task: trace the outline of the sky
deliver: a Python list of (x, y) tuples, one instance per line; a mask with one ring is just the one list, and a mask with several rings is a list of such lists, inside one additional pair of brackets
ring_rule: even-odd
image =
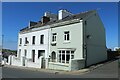
[(53, 13), (58, 14), (58, 11), (61, 9), (66, 9), (74, 14), (80, 13), (81, 12), (90, 10), (97, 9), (99, 15), (103, 23), (106, 30), (106, 46), (113, 49), (114, 47), (118, 46), (118, 6), (117, 2), (45, 2), (47, 3), (43, 2), (3, 2), (2, 5), (2, 34), (4, 35), (3, 40), (3, 47), (9, 49), (16, 50), (17, 48), (18, 34), (19, 30), (27, 26), (29, 21), (31, 20), (34, 21), (39, 21), (44, 14), (44, 12), (49, 11)]

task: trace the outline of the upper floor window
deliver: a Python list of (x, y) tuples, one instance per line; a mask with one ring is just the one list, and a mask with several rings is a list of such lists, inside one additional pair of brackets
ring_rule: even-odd
[(69, 31), (65, 31), (64, 34), (64, 39), (65, 41), (69, 41), (70, 39), (70, 32)]
[(44, 44), (44, 35), (40, 35), (40, 44)]
[(20, 44), (22, 44), (22, 38), (20, 38)]
[(28, 43), (27, 38), (26, 36), (25, 38), (25, 44), (27, 44)]
[(56, 42), (56, 39), (57, 35), (58, 34), (54, 33), (52, 35), (52, 42)]
[(32, 39), (32, 44), (35, 44), (35, 36), (33, 36)]

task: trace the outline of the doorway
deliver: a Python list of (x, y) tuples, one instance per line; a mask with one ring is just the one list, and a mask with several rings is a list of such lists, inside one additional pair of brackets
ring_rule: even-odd
[(40, 58), (42, 59), (41, 62), (41, 68), (45, 68), (45, 50), (38, 50), (38, 60), (42, 55), (43, 57), (44, 58)]

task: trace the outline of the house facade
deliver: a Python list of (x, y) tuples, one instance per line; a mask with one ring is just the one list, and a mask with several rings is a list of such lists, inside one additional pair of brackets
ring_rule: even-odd
[[(58, 23), (51, 25), (51, 27), (52, 37), (56, 37), (55, 38), (54, 40), (51, 40), (51, 45), (50, 50), (51, 56), (54, 56), (51, 59), (53, 58), (54, 59), (49, 62), (49, 68), (51, 69), (74, 70), (78, 70), (78, 69), (86, 67), (99, 62), (103, 61), (107, 59), (106, 45), (105, 34), (105, 30), (103, 25), (99, 17), (99, 16), (96, 11), (92, 11), (88, 12), (82, 14), (76, 15), (77, 17), (76, 19), (71, 19), (71, 20)], [(79, 17), (80, 15), (80, 18), (77, 18)]]
[[(19, 38), (18, 42), (19, 40), (18, 51), (18, 58), (26, 58), (30, 63), (31, 60), (31, 63), (38, 64), (40, 63), (40, 58), (42, 60), (41, 56), (43, 57), (43, 61), (46, 61), (47, 57), (48, 59), (48, 54), (46, 53), (49, 53), (49, 46), (48, 48), (49, 43), (48, 40), (49, 42), (48, 38), (49, 40), (49, 29), (44, 29), (39, 31), (33, 30), (29, 31), (31, 32), (23, 33), (19, 33)], [(22, 66), (26, 66), (30, 67), (28, 66), (34, 67), (34, 64), (33, 66), (30, 64), (24, 62), (26, 61), (22, 61)], [(42, 62), (41, 60), (41, 64), (44, 64), (42, 65), (40, 66), (42, 67), (47, 67), (45, 62)], [(26, 59), (22, 59), (24, 60)]]
[[(29, 26), (27, 28), (23, 29), (19, 32), (18, 43), (18, 49), (17, 58), (11, 57), (13, 59), (10, 59), (12, 63), (11, 65), (16, 65), (19, 61), (20, 66), (33, 67), (40, 68), (44, 68), (62, 70), (70, 70), (68, 71), (74, 70), (78, 70), (80, 69), (102, 61), (104, 61), (107, 59), (106, 44), (105, 33), (105, 29), (96, 10), (93, 10), (84, 12), (77, 14), (73, 14), (66, 10), (60, 10), (58, 14), (59, 15), (52, 14), (48, 12), (45, 13), (40, 22), (36, 23), (34, 22), (30, 22)], [(17, 61), (16, 62), (16, 63), (13, 62)]]

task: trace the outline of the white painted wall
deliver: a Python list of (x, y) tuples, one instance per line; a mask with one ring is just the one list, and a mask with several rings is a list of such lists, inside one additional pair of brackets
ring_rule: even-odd
[[(38, 50), (45, 50), (45, 57), (43, 58), (48, 58), (49, 49), (48, 48), (49, 41), (48, 38), (49, 36), (48, 35), (49, 29), (44, 29), (46, 30), (32, 31), (27, 33), (23, 33), (21, 35), (19, 32), (18, 44), (18, 48), (17, 55), (19, 54), (19, 49), (21, 49), (21, 57), (24, 56), (24, 50), (26, 49), (27, 50), (27, 54), (26, 58), (32, 59), (32, 50), (35, 50), (35, 63), (38, 63)], [(44, 44), (40, 44), (40, 35), (44, 35)], [(32, 44), (32, 36), (36, 36), (35, 39), (35, 45)], [(30, 42), (26, 45), (28, 46), (24, 46), (25, 42), (25, 37), (27, 37), (27, 40)], [(19, 46), (20, 40), (19, 39), (22, 38), (22, 44), (23, 45)]]
[[(86, 50), (87, 54), (87, 65), (89, 65), (97, 63), (103, 61), (107, 59), (107, 55), (106, 42), (106, 35), (104, 26), (101, 21), (99, 15), (98, 16), (97, 12), (93, 12), (92, 14), (85, 18), (87, 19), (83, 20), (87, 22), (86, 23), (88, 24), (84, 25), (85, 31), (85, 36), (84, 34), (86, 44), (87, 46), (87, 52)], [(87, 35), (90, 35), (91, 37), (87, 39)]]

